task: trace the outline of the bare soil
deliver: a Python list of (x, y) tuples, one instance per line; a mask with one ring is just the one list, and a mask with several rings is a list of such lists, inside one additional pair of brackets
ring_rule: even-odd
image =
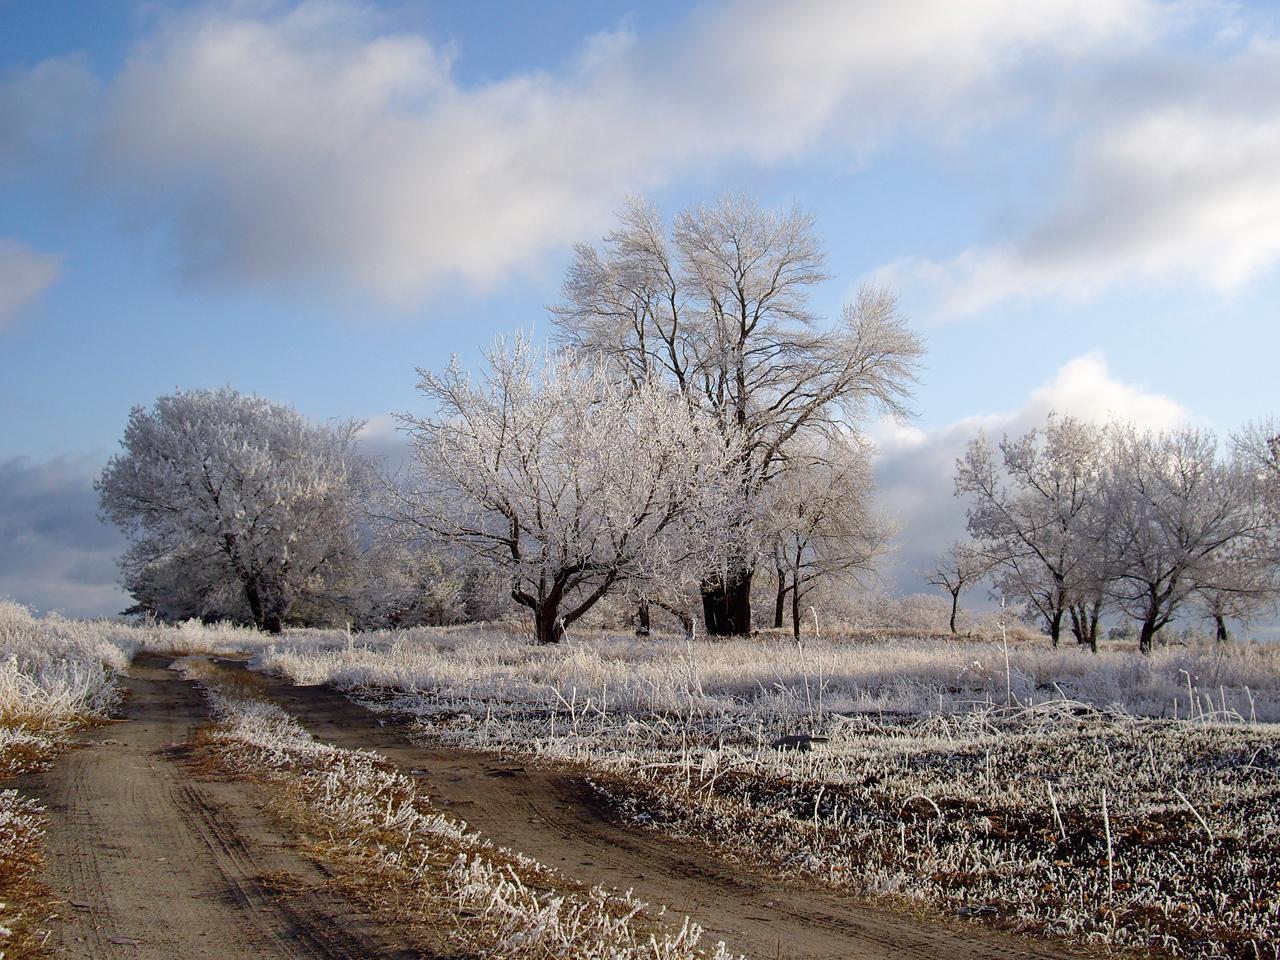
[(491, 755), (411, 742), (402, 723), (358, 705), (327, 686), (298, 687), (281, 680), (268, 680), (259, 690), (289, 712), (317, 738), (347, 748), (373, 748), (406, 771), (420, 776), (429, 795), (443, 810), (451, 810), (492, 841), (530, 856), (582, 881), (632, 892), (652, 904), (665, 904), (675, 916), (688, 915), (735, 951), (760, 960), (783, 958), (790, 960), (995, 960), (1083, 957), (1079, 951), (982, 928), (976, 924), (920, 918), (866, 905), (819, 888), (773, 878), (710, 853), (707, 849), (623, 822), (577, 772), (523, 764)]
[(184, 761), (193, 732), (208, 719), (202, 693), (167, 668), (173, 658), (142, 655), (128, 676), (125, 719), (84, 732), (81, 746), (62, 757), (49, 771), (23, 779), (21, 786), (46, 804), (51, 821), (45, 850), (49, 884), (64, 902), (56, 903), (49, 948), (56, 958), (181, 958), (370, 958), (408, 960), (419, 955), (398, 945), (395, 933), (370, 921), (330, 889), (322, 869), (289, 848), (289, 838), (264, 814), (258, 789), (244, 782), (214, 782), (196, 775)]

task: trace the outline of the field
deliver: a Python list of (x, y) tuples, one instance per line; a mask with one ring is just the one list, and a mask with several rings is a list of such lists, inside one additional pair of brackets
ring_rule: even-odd
[(729, 848), (753, 863), (812, 877), (862, 896), (877, 896), (1088, 944), (1162, 949), (1176, 955), (1255, 957), (1280, 935), (1280, 846), (1276, 807), (1280, 752), (1280, 659), (1271, 648), (1165, 649), (1146, 659), (1115, 649), (1094, 658), (1078, 650), (1006, 643), (733, 641), (718, 643), (592, 638), (560, 648), (532, 648), (514, 639), (462, 631), (351, 640), (331, 635), (262, 652), (257, 663), (303, 683), (330, 682), (383, 709), (416, 717), (418, 736), (437, 742), (578, 765), (637, 822)]
[[(659, 863), (678, 849), (691, 874), (655, 889), (672, 901), (705, 887), (704, 909), (722, 907), (757, 948), (746, 922), (770, 905), (765, 929), (798, 931), (790, 955), (806, 957), (802, 917), (787, 917), (787, 893), (863, 918), (890, 916), (897, 956), (929, 956), (929, 936), (946, 936), (959, 956), (993, 956), (1000, 930), (1054, 944), (1185, 957), (1275, 958), (1280, 937), (1280, 653), (1267, 646), (1161, 648), (1146, 658), (1118, 648), (1095, 655), (1038, 641), (841, 640), (758, 638), (718, 642), (587, 634), (550, 648), (500, 628), (447, 628), (390, 633), (294, 631), (277, 638), (230, 626), (153, 627), (36, 619), (12, 604), (0, 610), (0, 749), (6, 778), (47, 768), (79, 730), (119, 710), (122, 684), (130, 689), (125, 715), (145, 725), (142, 707), (162, 711), (182, 673), (205, 691), (186, 706), (199, 730), (167, 776), (224, 782), (265, 800), (275, 830), (324, 867), (327, 883), (386, 933), (473, 956), (702, 957), (741, 952), (733, 937), (644, 904), (616, 880), (642, 861), (605, 860), (620, 841)], [(55, 910), (40, 885), (42, 847), (59, 829), (26, 795), (0, 793), (0, 855), (6, 864), (3, 918), (8, 957), (40, 956), (39, 933)], [(540, 808), (545, 827), (516, 824), (498, 806), (507, 797), (535, 803), (542, 787), (559, 805)], [(763, 886), (758, 902), (738, 915), (716, 884), (731, 884), (733, 870)], [(82, 765), (130, 746), (128, 722), (76, 755)], [(324, 684), (348, 695), (353, 713), (319, 693)], [(357, 702), (374, 710), (388, 724), (364, 723)], [(474, 770), (472, 794), (448, 784)], [(230, 804), (237, 794), (211, 792), (209, 803)], [(472, 804), (462, 820), (449, 798)]]

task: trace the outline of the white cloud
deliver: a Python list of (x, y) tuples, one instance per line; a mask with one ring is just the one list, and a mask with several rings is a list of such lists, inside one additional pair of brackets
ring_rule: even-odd
[(1025, 408), (1015, 419), (1016, 429), (1026, 429), (1041, 421), (1052, 411), (1099, 423), (1117, 420), (1130, 421), (1142, 427), (1158, 430), (1166, 430), (1187, 422), (1190, 418), (1188, 411), (1167, 395), (1150, 392), (1139, 385), (1129, 384), (1114, 378), (1100, 354), (1092, 353), (1074, 359), (1065, 364), (1050, 381), (1033, 391)]
[(1001, 413), (974, 414), (930, 431), (878, 426), (874, 437), (880, 450), (875, 463), (878, 497), (888, 513), (902, 521), (898, 550), (884, 575), (899, 592), (910, 593), (924, 589), (922, 571), (940, 555), (950, 541), (965, 537), (965, 501), (954, 497), (954, 464), (969, 441), (981, 431), (996, 439), (1006, 433), (1015, 436), (1043, 423), (1050, 410), (1099, 423), (1121, 418), (1154, 429), (1166, 429), (1189, 421), (1190, 413), (1172, 398), (1115, 378), (1100, 355), (1088, 354), (1067, 362), (1046, 382), (1033, 390), (1018, 409)]
[(20, 310), (31, 302), (56, 281), (60, 271), (60, 257), (37, 252), (14, 241), (0, 238), (0, 330), (14, 321)]
[(1101, 126), (1083, 131), (1060, 200), (1029, 230), (1014, 240), (970, 248), (943, 262), (906, 258), (884, 269), (885, 278), (918, 285), (934, 294), (942, 317), (973, 315), (1005, 300), (1053, 297), (1075, 300), (1090, 299), (1114, 284), (1139, 280), (1163, 283), (1192, 279), (1212, 289), (1230, 291), (1280, 262), (1280, 93), (1280, 43), (1258, 38), (1225, 62), (1199, 65), (1194, 69), (1151, 65), (1151, 77), (1168, 72), (1168, 89), (1123, 95), (1120, 108), (1100, 110), (1107, 115)]
[(943, 0), (895, 4), (817, 0), (786, 5), (744, 0), (704, 8), (666, 35), (638, 40), (624, 30), (588, 39), (581, 54), (558, 71), (527, 73), (472, 87), (456, 80), (451, 55), (420, 35), (384, 31), (377, 16), (361, 6), (311, 2), (275, 14), (248, 16), (240, 6), (214, 6), (173, 18), (137, 49), (109, 90), (97, 157), (107, 182), (127, 198), (133, 221), (175, 239), (181, 267), (194, 277), (311, 286), (351, 285), (394, 301), (414, 302), (444, 284), (486, 285), (533, 266), (546, 253), (599, 230), (626, 192), (647, 190), (690, 168), (743, 157), (762, 163), (796, 156), (824, 143), (862, 154), (897, 136), (949, 137), (1024, 106), (1023, 80), (1149, 40), (1162, 13), (1153, 0), (975, 0), (962, 6)]

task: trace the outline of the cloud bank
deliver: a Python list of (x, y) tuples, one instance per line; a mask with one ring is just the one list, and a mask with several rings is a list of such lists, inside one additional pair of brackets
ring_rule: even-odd
[[(1101, 118), (1083, 132), (1072, 151), (1067, 178), (1043, 213), (1021, 234), (990, 244), (971, 247), (944, 261), (909, 258), (891, 264), (880, 273), (887, 280), (930, 290), (943, 317), (972, 316), (1004, 301), (1049, 298), (1085, 301), (1124, 281), (1165, 283), (1193, 278), (1206, 288), (1230, 292), (1280, 262), (1280, 95), (1280, 41), (1256, 38), (1226, 60), (1209, 63), (1170, 62), (1159, 57), (1110, 80), (1120, 92), (1120, 106), (1091, 104)], [(1085, 96), (1085, 102), (1107, 95), (1100, 89)]]
[(76, 104), (92, 104), (94, 132), (85, 146), (99, 187), (120, 200), (135, 228), (162, 234), (184, 274), (199, 281), (320, 287), (343, 285), (391, 302), (415, 303), (446, 284), (484, 288), (601, 229), (624, 196), (729, 162), (777, 163), (832, 149), (861, 160), (903, 138), (948, 141), (1038, 109), (1072, 70), (1090, 71), (1147, 46), (1166, 29), (1167, 7), (1150, 0), (979, 0), (964, 4), (933, 0), (887, 5), (869, 0), (808, 0), (782, 5), (756, 0), (710, 3), (664, 33), (639, 38), (624, 31), (588, 38), (571, 63), (470, 86), (457, 80), (453, 49), (391, 26), (371, 6), (315, 0), (291, 6), (218, 4), (168, 16), (135, 48), (117, 77), (78, 77), (72, 60), (46, 63), (12, 82), (9, 99), (42, 116), (62, 116)]
[(101, 464), (93, 457), (63, 457), (40, 462), (21, 457), (0, 462), (0, 597), (15, 599), (42, 612), (56, 611), (68, 616), (114, 615), (133, 602), (117, 585), (116, 557), (124, 550), (124, 539), (115, 528), (101, 522), (97, 516), (97, 496), (91, 484)]

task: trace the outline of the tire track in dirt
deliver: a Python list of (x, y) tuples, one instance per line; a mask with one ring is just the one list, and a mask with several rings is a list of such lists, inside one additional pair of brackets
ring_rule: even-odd
[(24, 786), (46, 805), (51, 822), (45, 846), (49, 884), (67, 900), (54, 922), (50, 945), (56, 957), (83, 959), (133, 957), (145, 960), (258, 958), (411, 960), (419, 954), (396, 947), (394, 935), (367, 920), (327, 887), (321, 869), (286, 847), (287, 837), (263, 814), (256, 788), (248, 783), (195, 780), (183, 762), (191, 733), (207, 719), (204, 699), (196, 687), (166, 668), (173, 658), (140, 655), (126, 679), (125, 720), (87, 731), (81, 738), (84, 745), (63, 756), (50, 770), (25, 779)]
[[(457, 813), (489, 840), (535, 858), (585, 882), (633, 892), (647, 902), (666, 905), (676, 916), (690, 915), (715, 939), (756, 960), (1053, 960), (1091, 955), (1074, 948), (1029, 940), (969, 924), (928, 921), (865, 905), (823, 889), (780, 880), (713, 856), (700, 847), (621, 822), (581, 777), (564, 771), (522, 764), (491, 755), (412, 743), (400, 725), (355, 703), (329, 686), (297, 687), (280, 678), (264, 678), (262, 691), (289, 712), (317, 738), (343, 747), (375, 749), (406, 771), (422, 770), (428, 795), (443, 809)], [(242, 662), (220, 661), (227, 666), (244, 666)]]

